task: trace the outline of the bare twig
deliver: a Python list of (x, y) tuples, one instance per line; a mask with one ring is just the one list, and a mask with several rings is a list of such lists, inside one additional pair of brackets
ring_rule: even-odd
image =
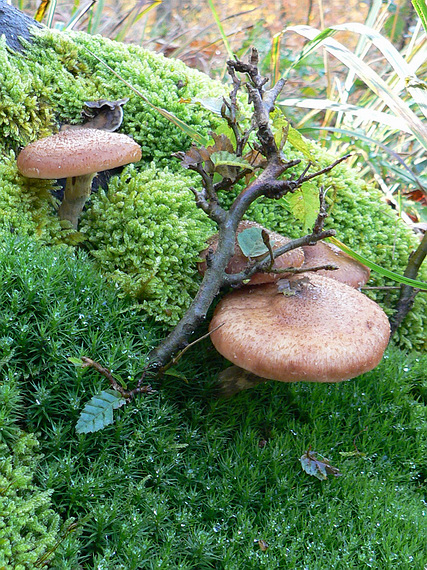
[[(391, 320), (391, 336), (393, 336), (398, 328), (412, 308), (416, 297), (420, 290), (404, 284), (402, 284), (400, 288), (400, 295), (399, 300), (396, 306), (395, 312)], [(414, 279), (416, 278), (419, 270), (427, 254), (427, 232), (418, 247), (411, 255), (406, 269), (403, 276)]]

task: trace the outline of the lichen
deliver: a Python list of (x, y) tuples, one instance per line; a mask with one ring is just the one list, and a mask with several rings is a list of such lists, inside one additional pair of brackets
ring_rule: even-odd
[[(63, 33), (44, 30), (39, 32), (23, 56), (11, 53), (0, 43), (0, 87), (2, 98), (0, 110), (0, 136), (4, 143), (3, 155), (7, 157), (28, 141), (56, 131), (59, 123), (78, 123), (84, 101), (105, 98), (111, 100), (129, 97), (121, 131), (130, 135), (142, 146), (143, 159), (137, 167), (128, 171), (129, 181), (124, 176), (111, 180), (109, 191), (94, 197), (83, 224), (89, 249), (105, 273), (115, 276), (121, 285), (142, 300), (148, 312), (169, 325), (174, 323), (188, 304), (198, 281), (195, 270), (196, 252), (211, 225), (203, 216), (194, 214), (194, 199), (189, 191), (184, 191), (185, 181), (177, 161), (170, 158), (171, 153), (188, 148), (191, 141), (180, 129), (155, 111), (92, 55), (99, 57), (144, 94), (153, 104), (166, 109), (205, 135), (218, 126), (218, 118), (199, 105), (188, 104), (192, 97), (216, 97), (225, 95), (225, 87), (182, 63), (139, 48), (80, 33)], [(340, 165), (328, 175), (315, 181), (328, 187), (331, 214), (328, 224), (336, 228), (340, 239), (375, 262), (402, 273), (416, 241), (410, 229), (405, 226), (375, 188), (366, 184), (353, 169)], [(39, 235), (47, 243), (57, 241), (68, 234), (53, 221), (55, 212), (45, 192), (37, 198), (46, 201), (44, 211), (40, 201), (36, 217), (27, 204), (33, 203), (36, 189), (50, 189), (53, 183), (23, 181), (15, 176), (13, 185), (1, 170), (0, 175), (0, 207), (4, 218), (9, 211), (17, 230), (21, 225), (24, 232)], [(248, 211), (248, 216), (270, 228), (292, 236), (301, 232), (280, 201), (261, 200)], [(399, 332), (398, 341), (405, 347), (422, 347), (426, 341), (427, 313), (425, 296), (419, 295), (414, 308)], [(177, 184), (177, 202), (160, 202), (157, 210), (154, 198), (150, 200), (153, 216), (136, 196), (147, 191), (136, 189), (136, 179), (147, 189), (147, 172), (159, 178), (153, 194), (159, 200), (162, 186), (171, 197), (173, 184)], [(200, 231), (188, 225), (188, 235), (173, 254), (154, 240), (169, 240), (172, 234), (181, 235), (191, 219), (196, 220)], [(138, 206), (133, 209), (125, 208), (119, 213), (115, 208), (115, 191), (119, 194), (131, 186)], [(136, 262), (131, 238), (141, 232), (141, 227), (146, 228), (141, 235), (145, 258), (143, 266)], [(390, 311), (397, 295), (379, 291), (372, 295)], [(334, 159), (313, 145), (320, 168)], [(383, 285), (385, 279), (373, 274), (372, 284)], [(299, 157), (298, 152), (290, 147), (287, 152), (290, 158)], [(109, 232), (116, 237), (114, 248), (108, 239)], [(22, 196), (22, 205), (15, 200), (20, 191)], [(109, 215), (99, 211), (102, 203)], [(123, 227), (118, 228), (117, 218), (122, 219)], [(426, 268), (419, 277), (426, 279)], [(6, 170), (12, 164), (8, 157)], [(154, 241), (148, 244), (151, 233)], [(232, 193), (223, 200), (231, 200)], [(13, 199), (3, 197), (13, 194)]]

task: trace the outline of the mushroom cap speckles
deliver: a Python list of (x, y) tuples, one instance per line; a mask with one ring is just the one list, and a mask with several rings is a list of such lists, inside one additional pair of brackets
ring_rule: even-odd
[[(297, 248), (286, 253), (276, 258), (273, 267), (276, 270), (292, 267), (299, 268), (303, 264), (304, 258), (304, 254), (302, 248)], [(275, 232), (266, 229), (258, 223), (247, 220), (239, 222), (237, 234), (239, 234), (246, 229), (255, 227), (266, 230), (272, 243), (273, 251), (278, 248), (285, 245), (293, 240)], [(234, 254), (230, 260), (225, 270), (227, 274), (234, 274), (239, 273), (245, 269), (250, 262), (240, 248), (236, 235)], [(279, 274), (263, 272), (261, 273), (255, 273), (249, 280), (250, 285), (269, 283), (273, 282), (284, 276), (284, 274)], [(200, 253), (200, 257), (205, 259), (209, 253), (214, 253), (218, 246), (218, 233), (208, 239), (209, 247)], [(207, 263), (204, 261), (198, 264), (199, 271), (202, 275), (206, 271)], [(256, 257), (251, 260), (258, 261)]]
[(321, 265), (332, 264), (338, 266), (338, 269), (333, 271), (325, 270), (320, 270), (315, 274), (324, 276), (341, 282), (351, 286), (351, 287), (358, 288), (366, 284), (370, 276), (370, 269), (351, 257), (334, 245), (323, 241), (319, 241), (314, 246), (303, 246), (305, 258), (303, 266), (308, 268)]
[(18, 170), (23, 175), (30, 178), (51, 179), (66, 178), (94, 173), (138, 161), (141, 157), (141, 150), (138, 144), (127, 135), (94, 129), (80, 129), (66, 130), (31, 143), (20, 152), (17, 161)]
[[(218, 351), (234, 364), (264, 378), (288, 382), (297, 381), (336, 382), (355, 377), (377, 366), (389, 341), (390, 329), (387, 317), (378, 305), (360, 292), (346, 285), (318, 275), (307, 276), (293, 296), (286, 296), (278, 292), (276, 284), (242, 288), (224, 297), (217, 307), (210, 325), (212, 342)], [(288, 280), (293, 284), (301, 278), (292, 277)], [(221, 324), (225, 323), (218, 330), (212, 331)]]

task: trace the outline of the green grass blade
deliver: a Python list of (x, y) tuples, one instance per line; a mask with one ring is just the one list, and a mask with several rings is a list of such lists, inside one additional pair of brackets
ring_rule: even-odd
[(215, 21), (217, 25), (223, 41), (226, 50), (230, 59), (234, 59), (234, 55), (232, 51), (226, 34), (213, 2), (213, 0), (208, 0), (208, 3)]
[(324, 31), (319, 34), (317, 29), (307, 26), (289, 26), (287, 30), (294, 31), (310, 40), (309, 44), (322, 45), (326, 50), (355, 72), (370, 88), (393, 112), (398, 117), (405, 120), (411, 131), (425, 149), (427, 149), (427, 128), (404, 101), (396, 94), (392, 91), (385, 81), (372, 69), (362, 60), (356, 56), (343, 45), (330, 37), (335, 31), (330, 29)]
[(355, 252), (335, 237), (332, 237), (328, 240), (350, 256), (368, 267), (372, 270), (387, 278), (427, 292), (427, 283), (422, 281), (411, 279), (400, 275), (382, 267), (374, 263), (365, 257)]
[[(409, 173), (407, 181), (425, 190), (426, 186), (422, 181), (411, 169), (400, 155), (400, 154), (391, 149), (390, 147), (379, 141), (370, 137), (359, 131), (350, 130), (342, 128), (330, 127), (307, 127), (298, 130), (302, 133), (320, 130), (341, 134), (352, 139), (361, 140), (368, 143), (372, 147), (377, 146), (383, 150), (399, 163), (401, 164), (404, 169)], [(389, 163), (388, 167), (393, 171), (393, 166)]]
[(63, 30), (68, 31), (72, 30), (79, 20), (81, 20), (84, 16), (93, 6), (96, 2), (98, 0), (90, 0), (90, 2), (84, 7), (82, 9), (78, 11), (72, 16), (67, 24)]
[(280, 78), (280, 45), (283, 34), (283, 31), (274, 35), (272, 40), (271, 55), (271, 75), (273, 83), (276, 84)]
[(85, 50), (89, 53), (102, 64), (131, 90), (145, 101), (148, 105), (181, 129), (184, 133), (194, 140), (198, 145), (207, 146), (210, 140), (202, 135), (192, 127), (168, 111), (151, 103), (145, 95), (119, 75), (115, 70), (85, 46)]
[(47, 16), (46, 25), (48, 28), (52, 28), (53, 20), (55, 13), (57, 5), (57, 0), (52, 0), (49, 4)]
[[(397, 49), (393, 45), (390, 41), (375, 30), (361, 23), (348, 23), (331, 27), (337, 31), (348, 31), (359, 34), (365, 37), (374, 44), (377, 49), (382, 53), (401, 80), (401, 86), (407, 86), (407, 89), (419, 106), (424, 115), (427, 117), (427, 90), (422, 85), (416, 86), (421, 83), (416, 76), (413, 69), (405, 60)], [(395, 85), (394, 91), (399, 93), (400, 87)]]
[(367, 121), (374, 121), (400, 131), (411, 133), (405, 121), (403, 121), (390, 114), (354, 105), (342, 103), (327, 99), (316, 99), (291, 98), (278, 101), (277, 105), (312, 109), (321, 111), (325, 110), (329, 110), (356, 116)]
[[(161, 4), (162, 0), (152, 0), (149, 5), (139, 11), (138, 10), (139, 8), (136, 4), (129, 12), (125, 18), (127, 21), (123, 27), (118, 33), (114, 39), (117, 41), (123, 41), (125, 38), (131, 27), (135, 24), (144, 16), (154, 8)], [(137, 11), (132, 18), (130, 17), (132, 12), (134, 12)]]
[(427, 5), (425, 1), (426, 0), (412, 0), (412, 3), (422, 23), (424, 29), (427, 35)]

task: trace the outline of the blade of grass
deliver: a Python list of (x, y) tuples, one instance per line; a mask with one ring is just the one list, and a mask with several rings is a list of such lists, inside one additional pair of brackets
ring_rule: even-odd
[(411, 0), (415, 10), (420, 18), (421, 21), (423, 26), (426, 33), (427, 35), (427, 5), (425, 1), (426, 0)]
[(119, 75), (115, 70), (85, 46), (82, 47), (103, 65), (131, 90), (144, 100), (148, 105), (181, 129), (186, 134), (199, 144), (205, 146), (209, 145), (209, 139), (206, 138), (186, 123), (168, 111), (151, 103), (145, 95)]
[(328, 109), (334, 111), (357, 116), (367, 121), (374, 121), (405, 132), (412, 133), (405, 121), (402, 121), (394, 116), (389, 114), (354, 105), (340, 103), (336, 101), (325, 99), (310, 99), (291, 98), (278, 101), (277, 105), (301, 108), (316, 109), (320, 111)]
[[(369, 39), (384, 56), (400, 78), (402, 87), (406, 85), (408, 90), (419, 106), (424, 115), (427, 117), (427, 90), (423, 87), (417, 87), (417, 83), (420, 83), (413, 69), (405, 60), (397, 49), (393, 45), (390, 41), (375, 30), (361, 23), (349, 23), (331, 27), (337, 31), (350, 31), (361, 35)], [(400, 87), (395, 85), (394, 90), (398, 92)]]
[(213, 0), (208, 0), (208, 3), (215, 21), (217, 25), (223, 41), (226, 50), (230, 59), (234, 59), (234, 55), (232, 51), (223, 27), (213, 2)]
[(350, 248), (335, 237), (330, 237), (328, 240), (350, 256), (368, 267), (372, 270), (387, 278), (427, 292), (427, 283), (417, 280), (408, 278), (400, 275), (382, 267), (369, 260), (369, 259), (357, 253)]
[(42, 22), (43, 19), (48, 8), (50, 4), (51, 0), (42, 0), (42, 1), (39, 6), (34, 17), (34, 19), (38, 22)]
[(78, 11), (71, 17), (69, 21), (65, 27), (65, 31), (69, 31), (73, 29), (74, 27), (85, 15), (93, 6), (96, 2), (98, 0), (90, 0), (90, 2), (84, 7)]
[[(126, 20), (126, 24), (115, 37), (115, 41), (123, 41), (127, 34), (130, 28), (136, 23), (144, 16), (154, 8), (161, 4), (162, 0), (153, 0), (147, 4), (150, 4), (144, 8), (140, 9), (141, 5), (141, 2), (133, 7), (124, 18), (121, 23), (122, 23)], [(132, 18), (130, 17), (132, 12), (134, 12), (134, 16)], [(146, 2), (142, 2), (143, 7)]]
[(57, 0), (52, 0), (49, 4), (49, 6), (47, 16), (46, 26), (51, 29), (53, 21), (57, 5)]
[(352, 138), (363, 140), (373, 146), (377, 146), (389, 154), (407, 170), (410, 175), (412, 184), (418, 185), (422, 190), (426, 187), (411, 169), (401, 157), (401, 156), (386, 145), (377, 140), (370, 137), (359, 131), (356, 132), (341, 128), (329, 127), (306, 127), (298, 130), (302, 133), (315, 130), (322, 130), (339, 133)]
[[(382, 99), (390, 109), (394, 112), (396, 116), (405, 120), (411, 130), (423, 147), (427, 149), (427, 128), (410, 108), (398, 95), (394, 93), (383, 79), (361, 59), (356, 56), (342, 44), (330, 37), (335, 31), (330, 28), (320, 33), (315, 28), (300, 25), (288, 27), (287, 31), (294, 31), (310, 40), (316, 47), (321, 44), (328, 51), (348, 67), (353, 69), (358, 76), (365, 82), (376, 95)], [(311, 49), (310, 45), (307, 49)]]
[(283, 31), (274, 35), (272, 40), (271, 55), (270, 54), (271, 60), (271, 75), (273, 79), (273, 84), (276, 84), (280, 78), (280, 45), (283, 34)]

